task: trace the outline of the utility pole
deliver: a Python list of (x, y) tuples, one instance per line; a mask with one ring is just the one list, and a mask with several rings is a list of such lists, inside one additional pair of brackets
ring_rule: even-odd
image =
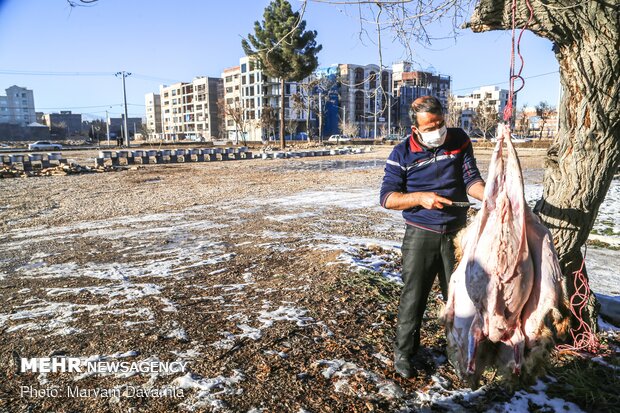
[(387, 98), (388, 118), (388, 135), (390, 135), (392, 134), (391, 125), (391, 109), (392, 111), (391, 102), (391, 92), (390, 92), (386, 94)]
[(106, 110), (106, 133), (107, 137), (108, 149), (110, 146), (110, 132), (109, 127), (110, 121), (109, 117), (108, 110)]
[(322, 98), (322, 91), (323, 90), (319, 89), (319, 103), (318, 107), (319, 125), (319, 141), (322, 142), (323, 138), (323, 119)]
[(374, 98), (374, 106), (373, 110), (374, 114), (374, 124), (373, 139), (376, 139), (377, 137), (377, 90), (375, 87)]
[(123, 91), (124, 105), (124, 131), (126, 142), (127, 148), (129, 148), (130, 144), (129, 134), (128, 133), (127, 120), (128, 116), (127, 111), (127, 104), (126, 93), (125, 78), (131, 75), (131, 73), (123, 71), (115, 73), (117, 74), (114, 75), (118, 77), (121, 76), (122, 78)]

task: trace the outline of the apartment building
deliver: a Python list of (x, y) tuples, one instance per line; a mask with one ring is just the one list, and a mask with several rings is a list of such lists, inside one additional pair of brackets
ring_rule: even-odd
[(80, 135), (82, 131), (82, 115), (80, 114), (72, 113), (72, 111), (60, 111), (60, 113), (51, 113), (43, 115), (43, 120), (50, 130), (51, 136), (60, 138), (69, 137), (75, 135)]
[[(276, 78), (271, 78), (264, 74), (257, 59), (245, 56), (240, 58), (239, 65), (225, 69), (222, 74), (223, 79), (225, 124), (227, 139), (234, 142), (246, 141), (257, 142), (272, 140), (277, 140), (279, 136), (280, 91), (280, 80)], [(302, 91), (299, 82), (285, 82), (285, 99), (284, 105), (285, 125), (285, 134), (296, 136), (305, 123), (307, 112), (294, 104), (293, 96)]]
[(163, 139), (170, 141), (189, 139), (199, 141), (207, 141), (220, 138), (220, 123), (218, 111), (218, 99), (222, 96), (217, 94), (222, 92), (222, 78), (196, 77), (189, 83), (181, 82), (168, 86), (164, 85), (160, 86), (161, 112), (161, 119)]
[(414, 70), (411, 62), (400, 62), (392, 65), (392, 84), (394, 99), (393, 112), (392, 110), (395, 128), (400, 133), (407, 133), (411, 127), (411, 121), (409, 117), (409, 109), (412, 102), (419, 97), (429, 95), (438, 98), (445, 110), (448, 111), (448, 99), (450, 95), (451, 84), (451, 80), (450, 76), (432, 73), (425, 71)]
[(243, 112), (241, 100), (241, 91), (240, 66), (235, 66), (224, 69), (221, 75), (223, 82), (223, 96), (222, 107), (220, 107), (220, 116), (224, 116), (224, 127), (225, 131), (224, 136), (226, 140), (236, 142), (240, 139), (243, 132)]
[(5, 89), (6, 96), (0, 96), (0, 123), (4, 123), (13, 124), (25, 127), (31, 123), (36, 122), (36, 116), (33, 91), (23, 87), (15, 86), (15, 85)]
[(390, 96), (392, 92), (392, 71), (388, 69), (380, 70), (378, 65), (371, 64), (367, 65), (345, 64), (338, 64), (338, 80), (340, 92), (340, 117), (343, 125), (354, 125), (358, 136), (365, 138), (373, 138), (388, 132), (389, 109), (391, 102)]
[(146, 124), (148, 132), (147, 140), (158, 139), (162, 139), (161, 106), (161, 95), (153, 93), (149, 93), (145, 95)]
[[(480, 104), (482, 102), (491, 107), (494, 113), (498, 113), (498, 120), (503, 116), (503, 112), (508, 102), (509, 96), (509, 91), (505, 89), (501, 89), (496, 86), (484, 86), (473, 91), (471, 95), (465, 96), (454, 96), (454, 110), (461, 111), (460, 120), (460, 127), (469, 132), (475, 129), (475, 122), (476, 110)], [(513, 100), (513, 108), (517, 107), (516, 94)]]

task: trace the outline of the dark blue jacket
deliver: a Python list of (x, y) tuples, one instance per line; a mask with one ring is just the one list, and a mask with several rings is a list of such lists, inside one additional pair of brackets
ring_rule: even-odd
[[(394, 192), (408, 193), (415, 192), (434, 192), (453, 201), (468, 201), (467, 190), (474, 183), (483, 181), (476, 164), (470, 139), (466, 133), (461, 128), (448, 128), (447, 136), (444, 144), (434, 149), (429, 149), (422, 146), (411, 136), (395, 146), (387, 161), (380, 193), (380, 203), (384, 208), (387, 198)], [(404, 210), (402, 214), (407, 224), (437, 232), (445, 233), (459, 230), (466, 222), (467, 208), (446, 206), (442, 209), (426, 209), (420, 206)]]

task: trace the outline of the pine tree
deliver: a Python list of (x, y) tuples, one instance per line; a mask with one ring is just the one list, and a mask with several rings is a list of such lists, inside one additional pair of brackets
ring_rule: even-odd
[(285, 147), (284, 135), (285, 131), (284, 99), (285, 81), (300, 81), (311, 74), (318, 66), (317, 54), (322, 49), (322, 45), (317, 45), (315, 40), (317, 31), (305, 31), (306, 23), (300, 16), (299, 12), (293, 12), (291, 5), (287, 0), (273, 0), (265, 9), (262, 23), (256, 21), (254, 25), (254, 35), (248, 34), (248, 40), (242, 40), (243, 51), (249, 56), (257, 58), (261, 65), (263, 72), (268, 76), (280, 79), (280, 135), (281, 149)]

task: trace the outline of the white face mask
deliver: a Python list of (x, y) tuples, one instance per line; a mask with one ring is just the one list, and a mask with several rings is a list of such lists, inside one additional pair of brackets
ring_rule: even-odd
[(428, 132), (419, 132), (421, 142), (426, 146), (430, 148), (436, 148), (444, 143), (447, 135), (447, 129), (445, 125), (440, 128), (436, 130)]

